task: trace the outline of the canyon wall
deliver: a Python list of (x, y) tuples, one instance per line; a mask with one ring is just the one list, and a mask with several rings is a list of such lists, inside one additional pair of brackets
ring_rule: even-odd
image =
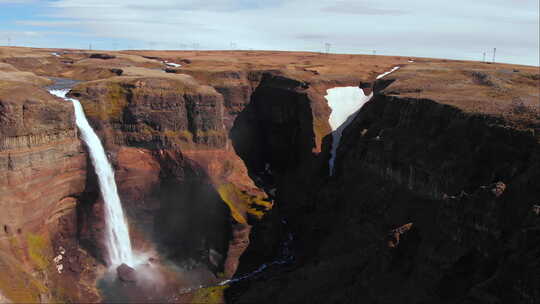
[[(80, 248), (77, 239), (77, 206), (80, 195), (85, 190), (87, 161), (85, 151), (77, 136), (72, 105), (55, 98), (42, 89), (26, 83), (4, 81), (0, 83), (0, 187), (0, 207), (2, 211), (0, 215), (0, 288), (5, 296), (13, 302), (26, 302), (55, 301), (73, 298), (99, 299), (93, 286), (94, 271), (83, 274), (84, 269), (93, 263), (93, 259)], [(66, 278), (76, 278), (79, 282)]]
[[(396, 303), (538, 303), (540, 284), (538, 264), (539, 234), (540, 111), (537, 107), (537, 75), (527, 68), (471, 63), (423, 60), (404, 66), (406, 59), (368, 56), (241, 52), (244, 63), (237, 63), (237, 54), (181, 53), (191, 59), (167, 58), (170, 62), (182, 62), (183, 67), (161, 70), (163, 58), (124, 53), (101, 57), (82, 52), (62, 52), (59, 58), (45, 50), (35, 56), (27, 49), (22, 57), (2, 55), (0, 82), (0, 203), (0, 292), (13, 302), (100, 301), (96, 286), (97, 272), (104, 272), (103, 210), (96, 178), (76, 130), (72, 105), (54, 97), (34, 84), (45, 85), (51, 82), (34, 74), (93, 80), (78, 84), (69, 95), (80, 99), (89, 120), (103, 142), (113, 167), (135, 248), (188, 269), (203, 264), (220, 280), (248, 274), (264, 265), (273, 265), (263, 272), (230, 285), (217, 287), (231, 303)], [(332, 139), (328, 121), (330, 110), (324, 98), (327, 88), (352, 85), (376, 93), (344, 131), (335, 164), (335, 176), (328, 177), (328, 162)], [(376, 76), (399, 63), (401, 69), (372, 84)], [(197, 291), (193, 299), (215, 291), (211, 288)], [(12, 82), (13, 74), (31, 80)]]
[[(375, 97), (365, 105), (343, 134), (336, 162), (336, 174), (332, 177), (325, 176), (322, 170), (306, 184), (296, 183), (278, 185), (275, 211), (287, 218), (295, 239), (294, 243), (296, 262), (232, 286), (226, 293), (230, 303), (272, 302), (287, 303), (396, 303), (535, 303), (540, 299), (539, 290), (538, 246), (540, 222), (538, 207), (540, 188), (535, 181), (540, 177), (540, 142), (534, 120), (518, 120), (513, 117), (471, 112), (446, 102), (400, 95), (399, 81), (383, 80), (374, 83)], [(254, 239), (242, 262), (255, 258), (267, 245), (262, 237), (262, 243)], [(287, 142), (289, 134), (259, 132), (255, 137), (266, 138), (267, 142)], [(299, 178), (305, 177), (292, 166), (284, 173), (272, 174), (268, 179), (290, 174)], [(322, 166), (315, 156), (306, 159), (314, 167)], [(538, 110), (533, 104), (526, 109), (527, 115)], [(309, 153), (308, 146), (292, 153)], [(279, 155), (279, 148), (266, 152), (271, 155)], [(292, 105), (282, 112), (292, 111), (297, 105)], [(308, 117), (292, 122), (299, 124)], [(275, 232), (277, 227), (265, 228)], [(331, 135), (322, 141), (328, 143)], [(249, 158), (246, 163), (251, 170)]]
[[(69, 93), (81, 100), (90, 121), (104, 142), (115, 168), (120, 195), (131, 223), (135, 247), (153, 250), (161, 253), (162, 257), (181, 263), (205, 263), (216, 272), (230, 278), (236, 270), (238, 257), (247, 248), (245, 231), (249, 231), (249, 223), (259, 217), (272, 206), (266, 195), (253, 184), (242, 161), (235, 153), (228, 138), (227, 118), (234, 114), (221, 95), (211, 86), (201, 85), (189, 75), (165, 75), (161, 77), (119, 77), (80, 84)], [(99, 221), (99, 202), (87, 220), (89, 228)], [(97, 243), (99, 237), (90, 230), (82, 236), (90, 243)], [(235, 103), (245, 103), (242, 96)]]

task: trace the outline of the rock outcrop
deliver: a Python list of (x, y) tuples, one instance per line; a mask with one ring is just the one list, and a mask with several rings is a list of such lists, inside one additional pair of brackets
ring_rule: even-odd
[(118, 276), (118, 277), (121, 281), (129, 283), (135, 283), (137, 279), (136, 280), (135, 270), (131, 267), (125, 264), (122, 264), (116, 268)]

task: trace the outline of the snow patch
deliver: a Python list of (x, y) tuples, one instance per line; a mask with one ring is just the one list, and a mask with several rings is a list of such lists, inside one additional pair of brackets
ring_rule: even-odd
[(175, 63), (171, 62), (166, 61), (162, 62), (168, 66), (177, 68), (183, 66), (180, 64)]
[(362, 106), (371, 98), (372, 94), (366, 96), (363, 90), (358, 87), (351, 87), (336, 87), (327, 90), (327, 95), (325, 96), (332, 111), (329, 118), (329, 123), (332, 129), (332, 135), (333, 139), (331, 153), (331, 157), (329, 162), (330, 170), (330, 175), (333, 175), (334, 163), (338, 146), (344, 129), (350, 124)]
[(54, 55), (52, 56), (60, 57), (60, 55), (58, 53), (54, 52), (50, 54)]
[[(336, 87), (327, 90), (327, 94), (325, 97), (332, 111), (329, 118), (329, 123), (332, 129), (332, 141), (331, 156), (329, 162), (330, 176), (332, 176), (334, 172), (334, 164), (337, 152), (343, 131), (353, 120), (363, 105), (370, 100), (374, 93), (366, 96), (363, 90), (358, 87), (350, 87)], [(376, 79), (380, 79), (400, 68), (398, 65), (389, 71), (377, 76)], [(381, 140), (379, 136), (377, 140)]]
[(401, 67), (397, 66), (393, 68), (389, 71), (382, 74), (376, 77), (378, 78), (375, 79), (380, 79), (393, 72), (400, 68)]

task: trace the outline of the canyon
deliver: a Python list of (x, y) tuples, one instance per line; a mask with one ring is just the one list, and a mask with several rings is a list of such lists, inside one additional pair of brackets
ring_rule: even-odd
[[(0, 47), (0, 232), (0, 299), (16, 303), (82, 302), (261, 303), (539, 303), (540, 297), (540, 72), (537, 67), (410, 57), (259, 51), (97, 51)], [(56, 84), (70, 89), (66, 96), (80, 101), (89, 123), (97, 134), (111, 163), (134, 250), (147, 258), (140, 267), (108, 269), (105, 208), (97, 176), (76, 124), (73, 104), (48, 93)], [(355, 105), (335, 126), (331, 115), (342, 97), (331, 90), (350, 86), (365, 104)]]

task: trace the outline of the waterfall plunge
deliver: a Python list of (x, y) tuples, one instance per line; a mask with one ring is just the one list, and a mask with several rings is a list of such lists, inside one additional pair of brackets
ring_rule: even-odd
[(110, 268), (112, 268), (124, 263), (130, 266), (134, 266), (135, 260), (131, 245), (128, 228), (118, 193), (113, 171), (107, 157), (101, 141), (87, 121), (83, 108), (78, 100), (66, 97), (68, 90), (51, 90), (50, 93), (73, 103), (76, 119), (76, 123), (82, 135), (82, 138), (89, 150), (91, 159), (99, 181), (100, 191), (105, 204), (106, 238), (106, 243), (108, 251)]

